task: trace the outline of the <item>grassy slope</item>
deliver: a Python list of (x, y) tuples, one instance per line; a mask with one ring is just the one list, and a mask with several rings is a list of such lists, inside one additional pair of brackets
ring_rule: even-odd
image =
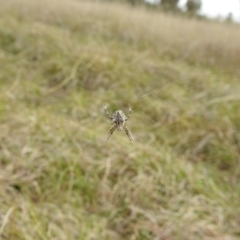
[[(46, 239), (52, 240), (137, 239), (240, 239), (240, 188), (239, 184), (240, 170), (240, 144), (239, 81), (240, 51), (239, 46), (240, 34), (237, 26), (180, 19), (120, 6), (111, 6), (68, 1), (0, 0), (0, 139), (0, 233), (3, 239), (19, 240)], [(127, 111), (129, 103), (134, 111), (129, 125), (136, 140), (132, 146), (123, 132), (115, 132), (108, 144), (103, 143), (110, 128), (102, 109), (107, 102), (110, 113), (119, 108)]]

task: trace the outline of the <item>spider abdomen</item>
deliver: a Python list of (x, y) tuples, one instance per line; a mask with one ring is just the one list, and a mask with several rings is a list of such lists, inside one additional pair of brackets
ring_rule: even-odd
[(120, 124), (126, 121), (126, 117), (122, 111), (120, 110), (119, 110), (115, 112), (113, 116), (113, 122), (117, 123), (115, 124)]
[(115, 112), (113, 116), (113, 121), (117, 126), (117, 128), (119, 131), (123, 129), (123, 126), (126, 121), (126, 117), (124, 113), (120, 110), (119, 110)]

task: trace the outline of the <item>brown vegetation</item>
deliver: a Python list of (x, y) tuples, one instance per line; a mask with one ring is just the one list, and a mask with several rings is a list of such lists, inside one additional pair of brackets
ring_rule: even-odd
[[(46, 239), (51, 240), (148, 239), (183, 240), (187, 239), (232, 240), (240, 237), (240, 187), (239, 183), (240, 169), (240, 131), (239, 97), (240, 35), (239, 26), (185, 19), (120, 5), (76, 1), (0, 0), (0, 140), (0, 239), (21, 240)], [(115, 132), (107, 144), (104, 143), (110, 126), (102, 109), (107, 102), (110, 113), (120, 108), (126, 113), (129, 103), (133, 111), (129, 126), (136, 140), (133, 146), (123, 132)]]

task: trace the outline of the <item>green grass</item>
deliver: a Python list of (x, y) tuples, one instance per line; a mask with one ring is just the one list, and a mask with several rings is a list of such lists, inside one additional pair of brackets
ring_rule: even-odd
[[(239, 183), (240, 169), (240, 116), (239, 112), (240, 70), (239, 26), (176, 17), (126, 6), (75, 1), (0, 0), (0, 154), (0, 239), (23, 240), (60, 240), (127, 239), (131, 240), (160, 239), (192, 239), (231, 240), (240, 238), (240, 187)], [(129, 103), (133, 110), (129, 126), (135, 139), (134, 145), (130, 143), (125, 133), (116, 131), (106, 144), (105, 139), (110, 128), (103, 110), (106, 103), (111, 113), (120, 108), (127, 113)]]

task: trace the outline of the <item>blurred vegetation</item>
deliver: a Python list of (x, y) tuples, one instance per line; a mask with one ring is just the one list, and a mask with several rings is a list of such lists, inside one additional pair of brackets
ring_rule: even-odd
[(159, 4), (164, 8), (162, 9), (169, 10), (174, 10), (178, 9), (177, 5), (179, 1), (180, 0), (161, 0), (161, 2)]
[(188, 0), (186, 4), (187, 12), (191, 14), (195, 14), (195, 16), (200, 9), (201, 7), (201, 0)]
[[(240, 238), (240, 184), (240, 114), (239, 110), (240, 74), (239, 25), (199, 21), (117, 4), (56, 0), (49, 1), (45, 0), (0, 0), (0, 59), (1, 63), (0, 80), (0, 228), (1, 239), (20, 240), (85, 240), (114, 239), (119, 240), (170, 239), (189, 239), (234, 240)], [(136, 141), (132, 145), (124, 132), (115, 132), (107, 144), (105, 142), (110, 126), (102, 109), (107, 103), (110, 114), (120, 108), (126, 113), (130, 104), (133, 111), (129, 125)]]
[[(201, 6), (201, 0), (187, 0), (186, 4), (185, 5), (185, 10), (180, 8), (178, 5), (180, 1), (178, 0), (157, 0), (153, 1), (149, 0), (108, 0), (109, 1), (107, 2), (112, 2), (127, 3), (133, 6), (137, 6), (141, 5), (142, 6), (146, 6), (149, 8), (162, 11), (171, 12), (175, 13), (176, 14), (180, 14), (193, 17), (194, 16), (198, 17), (198, 11), (200, 10)], [(102, 0), (103, 2), (108, 1), (106, 0)], [(204, 19), (206, 17), (200, 16)]]

